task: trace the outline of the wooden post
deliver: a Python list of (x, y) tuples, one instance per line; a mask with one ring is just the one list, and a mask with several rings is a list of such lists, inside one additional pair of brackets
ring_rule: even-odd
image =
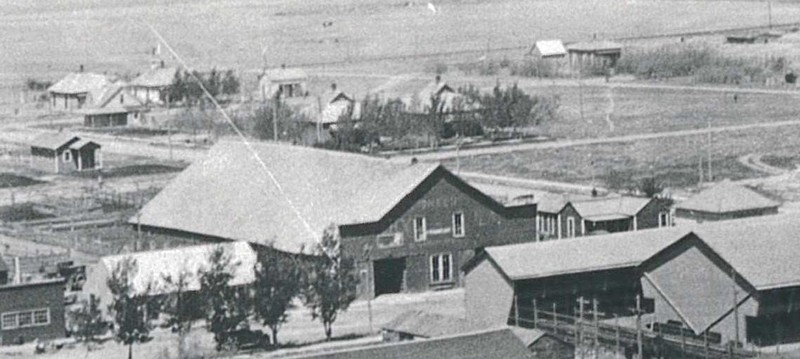
[(581, 327), (583, 318), (583, 298), (582, 296), (578, 298), (579, 302), (579, 314), (575, 321), (574, 325), (575, 329), (575, 347), (580, 353), (580, 357), (583, 358), (583, 350), (581, 345), (582, 339)]
[(515, 322), (515, 326), (519, 326), (519, 307), (518, 294), (515, 293), (514, 298), (514, 308)]
[(598, 301), (595, 296), (593, 299), (593, 309), (594, 335), (594, 358), (596, 359), (598, 358), (599, 342), (599, 330), (598, 307)]
[(537, 301), (535, 298), (532, 300), (533, 310), (533, 328), (536, 329), (538, 324), (537, 325), (538, 319), (538, 312)]
[(734, 310), (735, 332), (735, 343), (738, 347), (740, 340), (739, 318), (738, 305), (738, 297), (736, 281), (736, 275), (735, 271), (731, 268), (731, 273), (733, 289), (733, 300)]
[(614, 317), (615, 335), (616, 354), (619, 355), (620, 351), (620, 329), (618, 321), (618, 317), (615, 313)]
[(637, 293), (636, 300), (636, 320), (637, 342), (637, 347), (638, 359), (642, 359), (643, 355), (642, 331), (641, 324), (641, 296)]
[(553, 320), (553, 331), (555, 335), (558, 335), (558, 327), (557, 310), (557, 306), (556, 302), (553, 302), (552, 310)]
[(707, 331), (703, 333), (704, 345), (704, 358), (708, 359), (709, 357), (709, 348), (708, 337), (708, 333)]

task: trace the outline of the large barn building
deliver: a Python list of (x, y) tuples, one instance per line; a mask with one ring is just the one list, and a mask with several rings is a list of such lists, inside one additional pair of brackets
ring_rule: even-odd
[(289, 253), (306, 253), (315, 246), (326, 232), (340, 234), (342, 254), (356, 260), (361, 280), (360, 295), (374, 296), (386, 293), (414, 292), (455, 287), (462, 283), (458, 267), (484, 247), (535, 240), (536, 205), (532, 203), (502, 205), (465, 182), (440, 165), (427, 163), (401, 163), (362, 155), (285, 145), (223, 141), (211, 149), (208, 158), (189, 167), (142, 209), (140, 216), (130, 220), (132, 224), (140, 223), (143, 230), (173, 234), (205, 240), (241, 240)]

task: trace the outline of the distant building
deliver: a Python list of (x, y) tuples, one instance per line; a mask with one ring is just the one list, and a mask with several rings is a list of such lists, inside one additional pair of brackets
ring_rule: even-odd
[(164, 250), (139, 252), (103, 257), (96, 264), (86, 269), (86, 281), (83, 287), (84, 292), (91, 294), (100, 299), (100, 303), (111, 303), (112, 295), (107, 285), (107, 281), (116, 267), (127, 258), (133, 259), (137, 266), (137, 271), (133, 281), (133, 290), (138, 293), (144, 293), (149, 284), (153, 288), (148, 294), (155, 296), (168, 294), (176, 290), (165, 281), (166, 276), (176, 280), (182, 271), (189, 274), (185, 291), (194, 293), (200, 289), (200, 283), (197, 274), (198, 270), (209, 266), (208, 259), (209, 254), (218, 247), (224, 248), (234, 261), (239, 263), (230, 282), (232, 286), (239, 286), (252, 283), (255, 279), (254, 268), (256, 261), (256, 253), (247, 242), (230, 242), (218, 244), (191, 246)]
[(107, 86), (96, 103), (92, 106), (81, 111), (84, 115), (84, 127), (119, 127), (126, 126), (140, 122), (140, 118), (146, 109), (145, 104), (127, 88), (125, 84), (117, 84)]
[(371, 359), (382, 358), (405, 359), (459, 359), (470, 358), (493, 359), (534, 359), (533, 355), (520, 338), (509, 328), (496, 328), (485, 330), (439, 337), (431, 339), (407, 341), (402, 342), (343, 349), (313, 354), (302, 354), (298, 356), (292, 356), (289, 358), (324, 359)]
[(47, 89), (51, 99), (51, 108), (54, 110), (73, 110), (82, 108), (88, 104), (93, 103), (103, 88), (112, 82), (104, 75), (84, 72), (82, 64), (79, 72), (71, 73)]
[(607, 67), (614, 68), (618, 60), (621, 56), (622, 48), (621, 44), (609, 41), (594, 40), (586, 42), (579, 42), (567, 44), (566, 48), (569, 56), (569, 61), (571, 66), (580, 68), (601, 65)]
[(544, 59), (555, 58), (563, 58), (567, 56), (567, 51), (564, 45), (561, 40), (540, 40), (535, 42), (528, 54), (529, 55)]
[(221, 141), (210, 150), (208, 158), (191, 165), (142, 209), (140, 219), (143, 230), (181, 235), (199, 239), (245, 241), (286, 253), (308, 253), (325, 233), (339, 233), (343, 255), (355, 259), (361, 278), (359, 295), (368, 296), (401, 292), (415, 292), (456, 287), (462, 282), (458, 267), (484, 246), (530, 241), (535, 238), (536, 204), (525, 203), (505, 206), (472, 187), (439, 164), (423, 163), (402, 163), (356, 154), (285, 145)]
[(101, 146), (93, 141), (81, 139), (78, 135), (64, 133), (48, 133), (36, 137), (31, 143), (31, 166), (39, 169), (56, 173), (65, 173), (102, 168), (102, 158), (100, 150)]
[(0, 257), (0, 286), (5, 285), (9, 280), (9, 268), (5, 262), (4, 261), (2, 257)]
[(686, 200), (675, 205), (675, 216), (682, 219), (698, 222), (723, 220), (774, 214), (778, 213), (779, 202), (774, 201), (746, 187), (728, 182), (724, 182), (704, 190)]
[(139, 99), (144, 105), (164, 105), (169, 101), (168, 94), (169, 89), (175, 84), (175, 78), (179, 71), (177, 67), (165, 67), (163, 60), (159, 66), (151, 69), (138, 76), (129, 83), (128, 87), (131, 93)]
[(47, 340), (65, 337), (64, 279), (56, 279), (26, 283), (16, 283), (0, 285), (0, 345), (20, 344), (36, 340)]
[(262, 100), (266, 101), (274, 98), (279, 92), (282, 99), (283, 98), (301, 97), (306, 96), (307, 90), (308, 75), (304, 70), (297, 68), (288, 68), (282, 67), (275, 69), (269, 69), (264, 72), (259, 81), (259, 89)]
[(546, 198), (539, 202), (538, 215), (538, 228), (545, 239), (550, 238), (561, 239), (596, 234), (602, 234), (672, 226), (672, 219), (668, 201), (657, 198), (650, 198), (619, 196), (597, 198), (580, 198), (569, 200), (562, 198)]
[(429, 114), (433, 112), (446, 114), (455, 110), (455, 100), (463, 96), (441, 79), (441, 76), (436, 75), (434, 80), (416, 92), (400, 97), (404, 103), (408, 112), (419, 114)]

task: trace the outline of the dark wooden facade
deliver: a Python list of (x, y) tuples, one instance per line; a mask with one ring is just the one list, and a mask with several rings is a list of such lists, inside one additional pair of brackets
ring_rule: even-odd
[(0, 286), (0, 345), (7, 345), (28, 342), (38, 339), (45, 340), (60, 338), (65, 336), (64, 284), (64, 280), (50, 280), (45, 282), (16, 284)]

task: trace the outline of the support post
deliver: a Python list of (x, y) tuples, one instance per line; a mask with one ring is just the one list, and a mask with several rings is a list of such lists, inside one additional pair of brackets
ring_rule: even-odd
[(643, 355), (642, 329), (641, 326), (641, 295), (637, 294), (636, 299), (636, 319), (637, 343), (637, 347), (638, 359), (642, 359)]
[(736, 281), (736, 275), (735, 271), (731, 268), (731, 273), (733, 289), (733, 300), (734, 310), (735, 332), (735, 344), (738, 346), (740, 342), (739, 315), (738, 306), (738, 297)]
[(594, 335), (594, 359), (598, 359), (599, 343), (599, 329), (598, 306), (598, 301), (595, 296), (593, 299), (593, 313)]
[(553, 302), (552, 308), (553, 324), (553, 331), (555, 335), (558, 335), (558, 327), (557, 310), (557, 306), (556, 302)]
[(538, 312), (537, 301), (535, 298), (532, 300), (533, 310), (533, 328), (536, 329), (537, 329), (538, 324)]
[(519, 314), (519, 305), (518, 294), (515, 293), (514, 298), (514, 310), (515, 322), (515, 326), (520, 326), (519, 323), (520, 319)]
[(619, 356), (620, 350), (620, 329), (618, 319), (618, 317), (615, 313), (614, 317), (615, 335), (615, 343), (616, 349), (615, 353)]

